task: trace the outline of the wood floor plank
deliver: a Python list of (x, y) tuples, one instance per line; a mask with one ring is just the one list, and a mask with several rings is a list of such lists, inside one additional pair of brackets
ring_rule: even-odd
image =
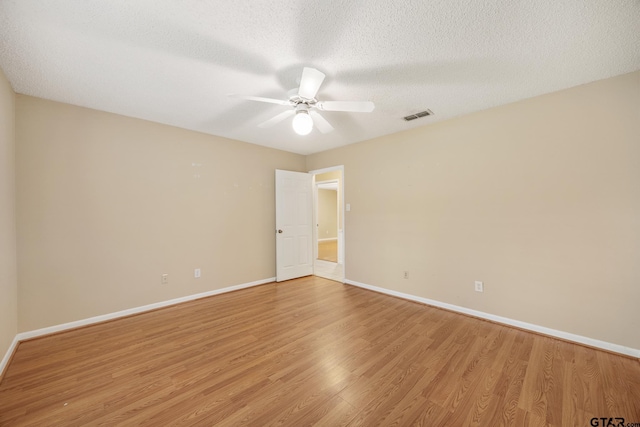
[(310, 425), (321, 427), (342, 427), (347, 426), (359, 411), (337, 395), (322, 405), (309, 413), (307, 417), (310, 421)]
[(588, 425), (592, 417), (624, 417), (627, 422), (640, 422), (640, 361), (315, 277), (279, 282), (202, 299), (20, 343), (0, 385), (0, 426), (75, 425), (206, 425), (233, 426), (244, 425), (401, 426), (405, 425), (444, 426)]

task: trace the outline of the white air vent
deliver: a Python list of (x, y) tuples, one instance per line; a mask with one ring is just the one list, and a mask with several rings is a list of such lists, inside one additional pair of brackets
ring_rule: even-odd
[(409, 121), (414, 120), (419, 118), (428, 116), (433, 115), (433, 112), (429, 110), (427, 110), (414, 114), (406, 116), (404, 118), (405, 121)]

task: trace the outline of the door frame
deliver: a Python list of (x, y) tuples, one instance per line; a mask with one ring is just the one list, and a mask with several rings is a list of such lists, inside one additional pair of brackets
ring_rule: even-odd
[[(318, 197), (315, 176), (321, 174), (328, 172), (339, 171), (341, 172), (341, 177), (339, 185), (339, 192), (338, 209), (341, 214), (342, 220), (342, 254), (338, 254), (340, 262), (340, 255), (342, 259), (342, 283), (346, 278), (346, 218), (345, 214), (346, 210), (345, 195), (344, 191), (345, 185), (345, 169), (344, 165), (335, 166), (309, 171), (308, 173), (313, 175), (312, 184), (313, 182), (313, 206), (312, 210), (313, 214), (313, 224), (317, 224)], [(317, 226), (314, 226), (312, 232), (313, 250), (314, 272), (315, 275), (315, 262), (317, 258), (318, 238)], [(338, 239), (340, 239), (340, 227), (338, 230)]]

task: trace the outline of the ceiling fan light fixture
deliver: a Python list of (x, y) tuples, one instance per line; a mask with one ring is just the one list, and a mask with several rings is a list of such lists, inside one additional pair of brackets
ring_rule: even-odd
[(296, 133), (303, 136), (309, 134), (313, 128), (313, 121), (309, 114), (307, 110), (301, 109), (297, 111), (292, 123), (293, 128)]
[(289, 98), (285, 100), (253, 96), (230, 94), (229, 96), (255, 101), (293, 107), (257, 125), (261, 128), (267, 128), (275, 125), (293, 116), (292, 125), (294, 131), (299, 135), (308, 135), (316, 126), (320, 133), (325, 134), (334, 130), (333, 126), (318, 112), (321, 111), (351, 112), (362, 113), (372, 112), (376, 106), (370, 101), (318, 101), (316, 96), (325, 76), (321, 71), (304, 66), (298, 90), (292, 89), (289, 93)]

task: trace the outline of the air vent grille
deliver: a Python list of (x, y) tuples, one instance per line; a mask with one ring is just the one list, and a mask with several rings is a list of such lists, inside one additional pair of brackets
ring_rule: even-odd
[(404, 118), (405, 121), (411, 121), (420, 118), (428, 116), (433, 115), (433, 112), (429, 110), (427, 110), (414, 114), (406, 116)]

